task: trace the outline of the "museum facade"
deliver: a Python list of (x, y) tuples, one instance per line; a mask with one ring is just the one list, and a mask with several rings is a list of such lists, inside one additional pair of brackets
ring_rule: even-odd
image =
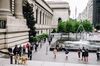
[[(23, 4), (23, 0), (0, 0), (0, 49), (6, 48), (8, 47), (12, 47), (16, 45), (20, 45), (28, 42), (29, 40), (29, 32), (28, 34), (29, 28), (27, 27), (26, 20), (23, 15), (23, 10), (22, 6)], [(66, 20), (69, 18), (69, 8), (68, 6), (66, 8), (62, 6), (62, 8), (61, 7), (59, 8), (60, 7), (57, 8), (59, 13), (57, 13), (56, 12), (55, 9), (54, 9), (51, 7), (50, 6), (46, 1), (42, 0), (28, 0), (29, 3), (34, 5), (33, 6), (34, 17), (36, 21), (36, 25), (35, 25), (37, 33), (37, 35), (44, 33), (50, 34), (51, 31), (55, 28), (57, 28), (58, 20), (57, 21), (58, 17), (61, 17), (63, 19), (64, 16)], [(60, 10), (59, 9), (63, 9), (64, 11), (64, 13)], [(65, 3), (62, 3), (62, 5), (65, 5), (65, 4)], [(55, 18), (53, 17), (56, 17), (56, 20), (54, 21)], [(68, 4), (67, 2), (66, 5), (69, 5)], [(59, 3), (60, 6), (61, 3)], [(54, 15), (55, 13), (57, 14), (55, 15)], [(67, 8), (68, 10), (66, 10)], [(63, 18), (62, 16), (63, 14)], [(58, 15), (59, 14), (61, 15)]]

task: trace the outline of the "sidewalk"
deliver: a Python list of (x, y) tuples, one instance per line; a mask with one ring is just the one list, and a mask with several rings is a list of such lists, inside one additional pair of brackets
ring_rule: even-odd
[[(0, 57), (0, 66), (17, 66), (17, 64), (10, 64), (10, 59), (8, 58), (3, 58), (2, 54), (0, 53), (1, 54)], [(49, 45), (47, 41), (43, 44), (43, 47), (41, 49), (39, 46), (38, 51), (38, 52), (35, 52), (33, 50), (33, 55), (36, 55), (39, 51), (40, 52), (42, 51), (40, 50), (45, 50), (44, 46), (45, 47), (48, 46), (49, 48)], [(56, 41), (56, 39), (55, 41), (54, 38), (52, 43)], [(21, 66), (23, 66), (22, 64)], [(13, 58), (13, 60), (14, 60), (14, 59)]]
[[(91, 64), (96, 65), (100, 65), (100, 61), (97, 61), (96, 58), (96, 54), (94, 53), (89, 53), (89, 61), (87, 63), (82, 61), (78, 59), (77, 52), (69, 52), (68, 56), (68, 60), (65, 59), (65, 55), (66, 56), (64, 52), (59, 52), (57, 53), (57, 57), (58, 58), (54, 59), (54, 56), (52, 51), (49, 51), (49, 46), (47, 41), (42, 47), (42, 48), (37, 51), (39, 52), (35, 52), (33, 55), (32, 59), (35, 61), (42, 61), (47, 62), (45, 61), (51, 62), (55, 62), (68, 63), (82, 64), (84, 64), (93, 65)], [(46, 54), (46, 49), (48, 46), (48, 51)], [(52, 40), (55, 41), (55, 39)]]
[[(39, 47), (37, 52), (35, 52), (33, 51), (32, 61), (29, 60), (27, 64), (28, 65), (18, 65), (12, 64), (12, 65), (9, 63), (9, 59), (0, 58), (0, 66), (33, 66), (33, 65), (36, 66), (74, 66), (74, 65), (78, 66), (82, 65), (80, 66), (99, 66), (100, 65), (100, 61), (97, 61), (96, 58), (96, 54), (94, 53), (89, 53), (89, 62), (86, 63), (78, 59), (77, 54), (77, 52), (69, 52), (67, 61), (65, 58), (65, 56), (66, 56), (64, 52), (59, 52), (57, 53), (57, 57), (58, 58), (54, 59), (54, 56), (52, 51), (49, 51), (49, 47), (50, 47), (48, 42), (47, 41), (43, 44), (42, 48)], [(56, 41), (57, 39), (58, 38), (54, 38), (52, 42), (52, 43)], [(62, 64), (59, 64), (60, 63)]]

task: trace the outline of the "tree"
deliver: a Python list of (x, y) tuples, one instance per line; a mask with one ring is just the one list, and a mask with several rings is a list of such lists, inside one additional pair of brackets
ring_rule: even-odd
[(29, 42), (33, 42), (31, 41), (31, 37), (36, 35), (36, 33), (35, 28), (36, 30), (35, 26), (36, 22), (34, 18), (34, 15), (33, 8), (32, 4), (28, 4), (30, 3), (26, 0), (24, 0), (23, 7), (23, 13), (25, 20), (26, 18), (28, 28), (30, 29), (29, 34)]
[(61, 32), (61, 33), (65, 32), (65, 26), (66, 22), (60, 22), (58, 25), (58, 27), (57, 32)]
[(82, 24), (86, 32), (92, 32), (93, 31), (93, 27), (91, 23), (89, 23), (91, 22), (87, 20), (83, 20)]

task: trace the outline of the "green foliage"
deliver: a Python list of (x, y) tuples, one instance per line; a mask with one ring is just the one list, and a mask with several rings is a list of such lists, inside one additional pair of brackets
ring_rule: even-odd
[(86, 32), (92, 32), (93, 31), (93, 27), (91, 23), (89, 22), (91, 21), (85, 20), (82, 22), (82, 24)]
[(65, 26), (66, 22), (60, 22), (58, 25), (58, 32), (65, 32)]
[(32, 37), (32, 41), (35, 42), (37, 42), (37, 40), (38, 42), (37, 37)]
[[(83, 30), (87, 32), (92, 32), (93, 28), (92, 23), (91, 25), (90, 21), (87, 20), (79, 21), (71, 19), (69, 19), (69, 20), (64, 22), (60, 22), (58, 25), (58, 32), (70, 33), (70, 32), (74, 33), (78, 32), (82, 32)], [(83, 26), (80, 26), (81, 25)]]
[(73, 32), (74, 32), (74, 24), (73, 20), (70, 20), (66, 21), (66, 25), (65, 23), (66, 26), (65, 31), (66, 33)]
[(37, 36), (33, 37), (32, 36), (32, 41), (35, 42), (39, 42), (47, 38), (48, 38), (48, 34), (44, 34), (40, 35)]

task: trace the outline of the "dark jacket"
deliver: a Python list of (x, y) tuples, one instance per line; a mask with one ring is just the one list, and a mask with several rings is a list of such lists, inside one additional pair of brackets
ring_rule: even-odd
[(18, 46), (17, 48), (16, 46), (13, 50), (14, 55), (18, 54), (19, 50)]

